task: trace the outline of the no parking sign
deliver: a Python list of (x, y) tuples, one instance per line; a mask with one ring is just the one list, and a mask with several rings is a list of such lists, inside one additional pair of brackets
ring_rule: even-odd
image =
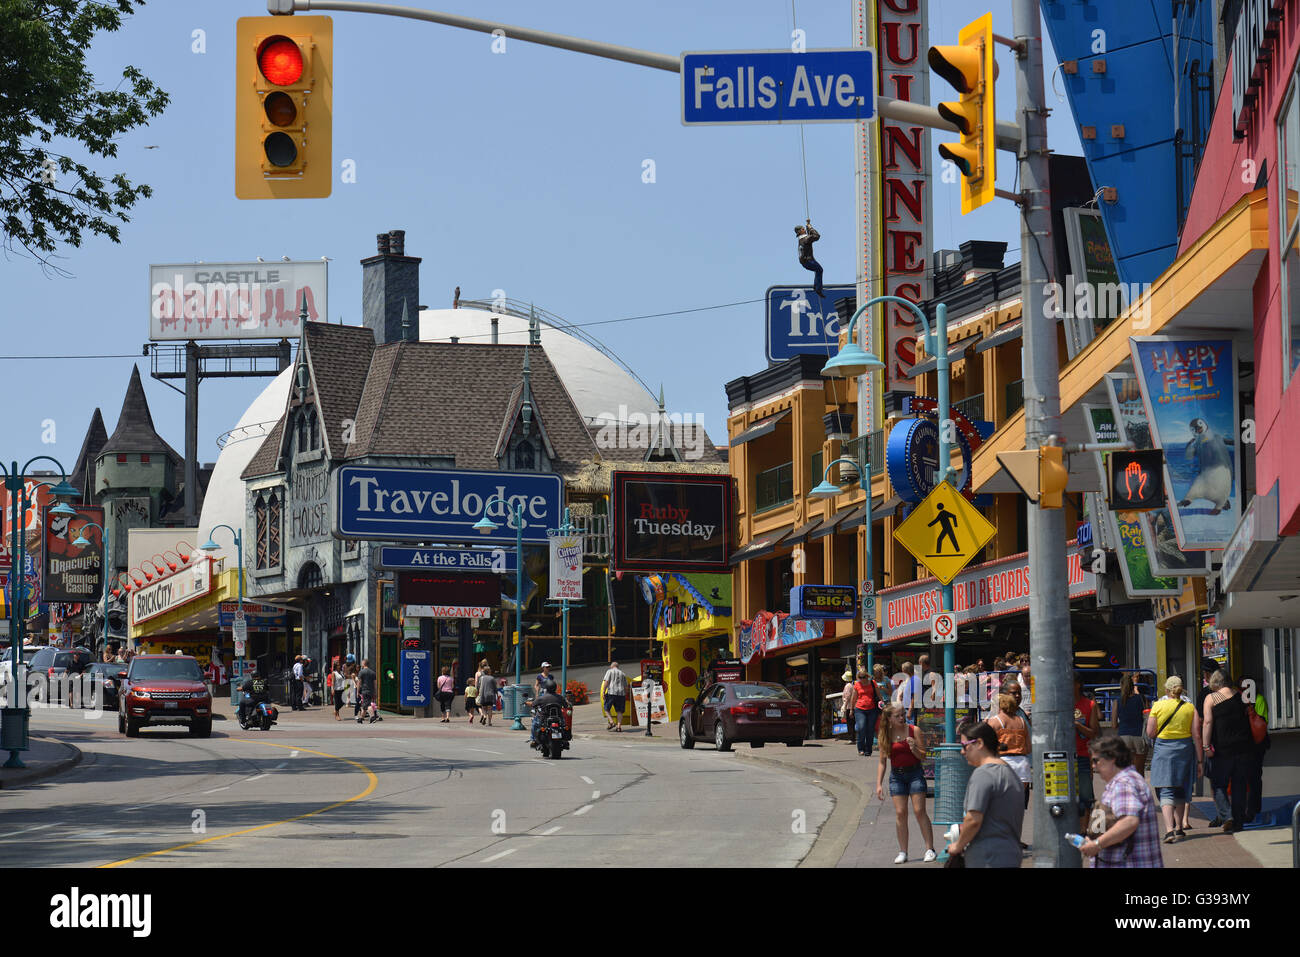
[(956, 643), (957, 637), (955, 615), (951, 612), (942, 612), (933, 616), (931, 620), (931, 640), (933, 644)]

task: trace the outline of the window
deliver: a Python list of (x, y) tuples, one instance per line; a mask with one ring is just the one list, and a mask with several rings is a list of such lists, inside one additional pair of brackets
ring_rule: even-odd
[(756, 512), (793, 502), (793, 489), (792, 480), (793, 476), (792, 463), (785, 464), (758, 473), (756, 477)]
[(1300, 362), (1300, 229), (1297, 220), (1300, 192), (1300, 98), (1294, 81), (1286, 105), (1280, 114), (1279, 148), (1282, 194), (1280, 234), (1283, 239), (1279, 259), (1281, 264), (1282, 326), (1283, 382), (1286, 387)]
[(514, 468), (521, 470), (532, 470), (536, 468), (535, 461), (535, 451), (531, 442), (527, 441), (521, 441), (516, 447), (514, 451)]
[(313, 407), (307, 407), (300, 412), (297, 419), (297, 450), (298, 454), (314, 451), (321, 447), (321, 440), (318, 417)]
[(150, 454), (141, 454), (141, 464), (150, 464)]
[(281, 521), (282, 501), (278, 489), (258, 492), (254, 505), (255, 529), (255, 569), (260, 570), (277, 570), (281, 564)]

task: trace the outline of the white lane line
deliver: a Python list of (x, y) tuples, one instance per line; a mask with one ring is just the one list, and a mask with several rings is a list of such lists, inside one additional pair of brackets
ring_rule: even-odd
[(589, 785), (594, 785), (594, 781), (586, 776), (581, 776), (582, 781)]
[(299, 750), (292, 750), (290, 753), (290, 758), (292, 758), (298, 756), (300, 752)]
[(260, 779), (269, 776), (269, 772), (265, 772), (256, 776), (245, 779), (245, 783), (249, 783)]
[(489, 863), (505, 857), (515, 852), (518, 848), (511, 848), (491, 856), (483, 860), (482, 863)]
[(233, 785), (225, 785), (227, 786), (218, 787), (204, 791), (203, 794), (210, 794), (229, 789)]
[(554, 826), (541, 833), (541, 836), (548, 836), (557, 832), (562, 829), (562, 826)]
[(44, 824), (31, 827), (23, 830), (7, 833), (2, 836), (7, 838), (30, 832), (57, 826), (63, 822), (56, 822), (51, 824)]
[(581, 808), (574, 812), (573, 811), (574, 816), (580, 816), (584, 814), (592, 809), (592, 804), (587, 804)]
[(601, 792), (598, 790), (593, 790), (591, 799), (593, 802), (599, 799)]
[(504, 753), (486, 749), (468, 748), (464, 750), (491, 754), (500, 756)]

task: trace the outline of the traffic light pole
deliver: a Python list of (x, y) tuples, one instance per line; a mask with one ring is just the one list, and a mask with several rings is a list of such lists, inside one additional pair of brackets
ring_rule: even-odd
[[(1026, 450), (1059, 443), (1061, 430), (1058, 344), (1055, 318), (1043, 310), (1045, 284), (1053, 271), (1054, 249), (1051, 232), (1049, 165), (1039, 0), (1013, 0), (1013, 34), (1018, 44), (1016, 80), (1017, 113), (1022, 125), (1023, 146), (1019, 154), (1019, 181), (1021, 185), (1021, 293), (1023, 324), (1023, 365)], [(1033, 685), (1035, 808), (1033, 848), (1036, 867), (1080, 867), (1080, 854), (1064, 840), (1065, 832), (1078, 829), (1077, 783), (1067, 804), (1048, 804), (1044, 786), (1044, 751), (1064, 752), (1072, 768), (1075, 763), (1072, 681), (1073, 652), (1070, 626), (1064, 509), (1043, 509), (1040, 504), (1028, 507), (1028, 538), (1030, 582), (1030, 649)]]
[[(392, 4), (354, 0), (267, 0), (268, 13), (274, 15), (291, 15), (297, 12), (335, 12), (368, 13), (424, 21), (489, 34), (496, 33), (508, 39), (539, 44), (675, 73), (680, 73), (680, 57), (533, 29), (458, 15)], [(876, 95), (875, 111), (878, 116), (950, 132), (957, 131), (956, 126), (941, 117), (936, 108), (907, 101)], [(1014, 151), (1020, 146), (1021, 130), (1015, 123), (999, 122), (996, 126), (996, 142), (999, 149)]]

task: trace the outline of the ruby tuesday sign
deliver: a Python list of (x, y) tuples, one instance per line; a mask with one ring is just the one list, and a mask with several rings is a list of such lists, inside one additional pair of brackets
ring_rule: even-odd
[[(524, 542), (547, 543), (547, 528), (560, 527), (564, 484), (558, 475), (528, 473), (392, 468), (348, 465), (337, 468), (331, 479), (330, 506), (335, 537), (395, 541), (408, 540), (430, 542), (461, 541), (515, 543), (514, 514), (522, 509)], [(499, 528), (484, 535), (473, 527), (486, 514)]]
[(653, 572), (676, 571), (730, 571), (728, 560), (731, 549), (732, 481), (729, 476), (654, 473), (650, 472), (615, 472), (613, 478), (614, 543), (615, 566), (620, 570)]

